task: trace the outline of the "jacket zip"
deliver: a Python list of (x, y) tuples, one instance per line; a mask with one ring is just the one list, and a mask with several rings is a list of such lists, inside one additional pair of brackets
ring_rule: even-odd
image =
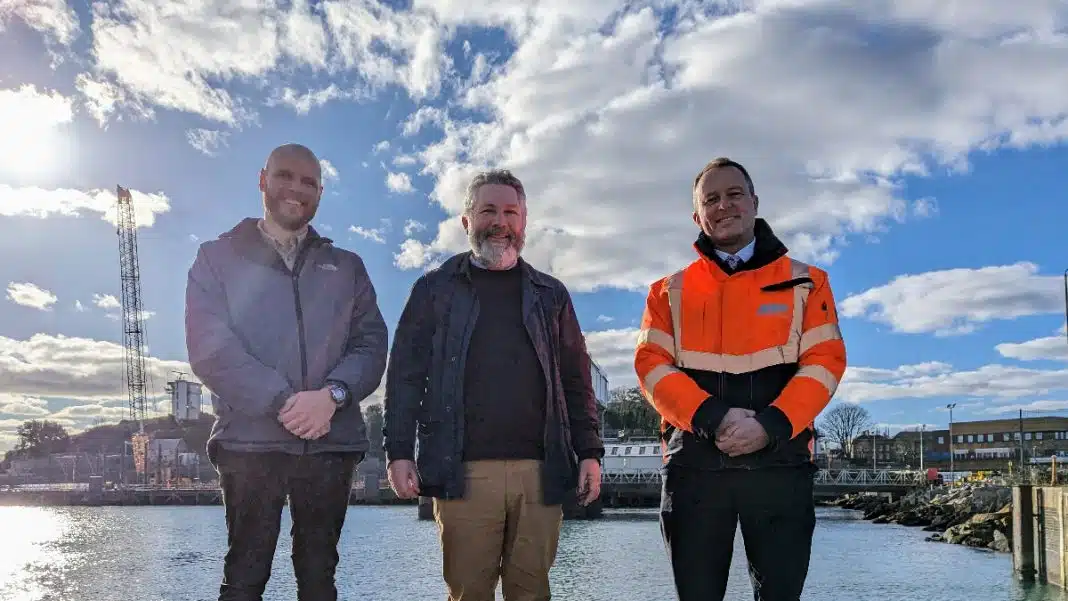
[[(308, 371), (305, 332), (299, 288), (299, 276), (308, 253), (313, 245), (310, 241), (299, 252), (291, 273), (292, 288), (294, 297), (297, 326), (298, 341), (301, 363), (301, 390), (308, 390)], [(307, 453), (309, 449), (309, 441), (305, 439), (303, 443), (303, 453)]]

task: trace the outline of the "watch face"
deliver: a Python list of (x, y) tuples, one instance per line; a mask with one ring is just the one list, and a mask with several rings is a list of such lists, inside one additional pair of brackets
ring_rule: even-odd
[(331, 395), (333, 399), (337, 402), (342, 402), (345, 396), (344, 391), (339, 387), (331, 387)]

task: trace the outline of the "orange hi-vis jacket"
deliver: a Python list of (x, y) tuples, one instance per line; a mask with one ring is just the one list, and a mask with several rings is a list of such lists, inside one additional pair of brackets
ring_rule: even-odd
[[(648, 292), (634, 362), (641, 390), (662, 417), (666, 462), (704, 468), (757, 467), (811, 463), (813, 422), (831, 399), (846, 368), (846, 353), (826, 272), (788, 257), (786, 248), (763, 219), (757, 219), (754, 255), (733, 272), (715, 253), (708, 238), (701, 234), (695, 244), (700, 257), (681, 271), (652, 283)], [(714, 446), (715, 431), (730, 407), (751, 408), (771, 439), (767, 447), (755, 453), (731, 458)]]

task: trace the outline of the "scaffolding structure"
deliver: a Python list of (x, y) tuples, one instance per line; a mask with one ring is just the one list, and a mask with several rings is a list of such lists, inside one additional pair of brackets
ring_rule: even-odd
[(124, 360), (126, 371), (125, 385), (128, 395), (129, 419), (137, 425), (137, 431), (130, 439), (137, 472), (142, 475), (145, 471), (144, 460), (148, 445), (148, 437), (144, 431), (145, 410), (147, 393), (147, 381), (144, 354), (144, 313), (142, 300), (138, 252), (137, 229), (131, 192), (127, 189), (117, 185), (117, 232), (119, 239), (120, 279)]
[(122, 321), (123, 339), (130, 420), (138, 424), (138, 431), (143, 433), (146, 399), (146, 374), (144, 356), (144, 333), (143, 312), (138, 253), (137, 230), (131, 193), (128, 189), (117, 185), (117, 231), (119, 239)]

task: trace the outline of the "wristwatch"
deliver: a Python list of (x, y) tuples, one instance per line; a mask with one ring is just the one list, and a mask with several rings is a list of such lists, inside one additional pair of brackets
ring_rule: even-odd
[(328, 381), (327, 386), (333, 401), (335, 402), (337, 410), (345, 409), (350, 404), (351, 396), (347, 387), (343, 382), (337, 381)]

